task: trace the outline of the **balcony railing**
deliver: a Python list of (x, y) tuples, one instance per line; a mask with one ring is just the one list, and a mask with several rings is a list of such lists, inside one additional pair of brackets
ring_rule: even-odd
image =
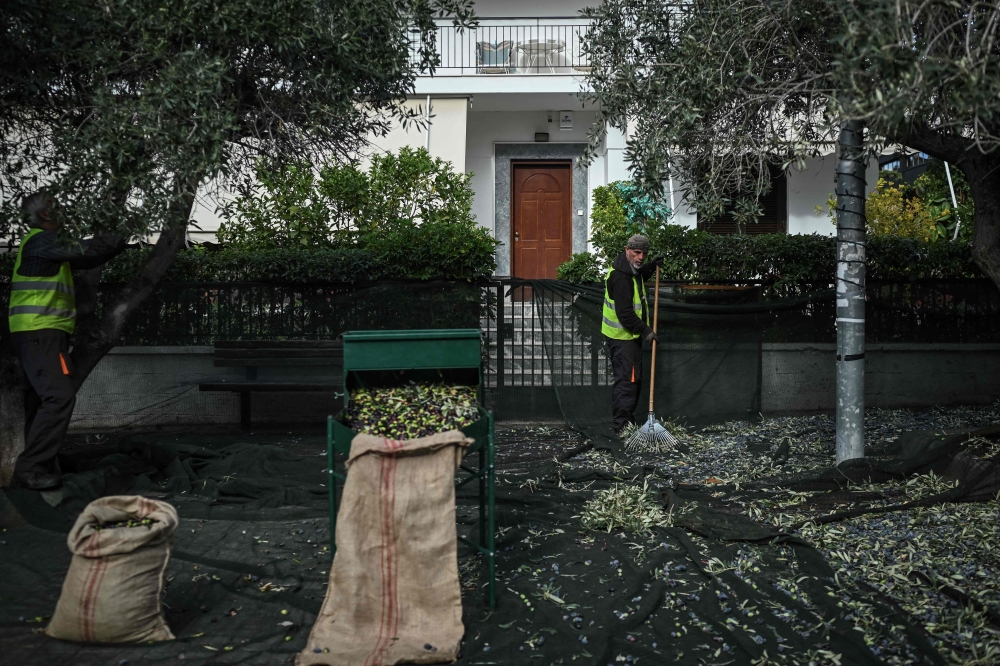
[(572, 74), (583, 75), (590, 71), (589, 57), (582, 52), (582, 42), (590, 28), (589, 21), (568, 18), (564, 19), (502, 19), (482, 20), (476, 28), (461, 30), (449, 24), (438, 26), (436, 40), (440, 63), (436, 70), (436, 75), (458, 75), (477, 74), (481, 75)]

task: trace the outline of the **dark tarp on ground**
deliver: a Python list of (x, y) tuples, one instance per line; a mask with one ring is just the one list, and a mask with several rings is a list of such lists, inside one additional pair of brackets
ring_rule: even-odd
[[(64, 500), (53, 508), (54, 496), (9, 489), (0, 498), (6, 521), (19, 514), (27, 523), (6, 529), (0, 549), (0, 640), (11, 663), (130, 664), (168, 662), (266, 664), (285, 663), (301, 650), (324, 597), (329, 559), (321, 550), (328, 540), (321, 436), (130, 436), (103, 445), (71, 448), (63, 458), (67, 476)], [(654, 467), (633, 466), (625, 477), (660, 488), (665, 503), (694, 504), (676, 527), (655, 530), (648, 536), (621, 533), (582, 533), (577, 516), (592, 492), (616, 482), (612, 475), (579, 461), (573, 467), (535, 461), (527, 473), (503, 475), (498, 484), (500, 594), (497, 611), (489, 617), (484, 609), (479, 563), (461, 553), (466, 634), (462, 664), (530, 663), (528, 657), (544, 657), (543, 663), (608, 664), (621, 655), (655, 664), (676, 656), (680, 663), (725, 662), (746, 663), (761, 656), (827, 650), (851, 664), (880, 664), (846, 616), (828, 564), (807, 544), (736, 514), (703, 487), (671, 489)], [(70, 558), (64, 535), (78, 512), (94, 497), (127, 491), (170, 501), (181, 514), (165, 597), (166, 617), (178, 641), (137, 646), (74, 645), (46, 638), (34, 618), (51, 615)], [(885, 457), (870, 459), (869, 468), (892, 476), (927, 470), (971, 469), (959, 491), (943, 499), (975, 499), (995, 490), (994, 466), (964, 466), (959, 455), (968, 434), (916, 433), (903, 438)], [(908, 650), (932, 663), (943, 663), (924, 635), (899, 610), (869, 598), (887, 622), (907, 626), (911, 640)], [(748, 540), (763, 552), (753, 582), (707, 565), (714, 559), (729, 563)], [(458, 496), (460, 533), (477, 534), (474, 490)], [(788, 478), (787, 483), (799, 488), (844, 484), (845, 474), (835, 471), (812, 478)], [(793, 573), (807, 599), (792, 596), (777, 582)], [(568, 492), (564, 484), (592, 483), (585, 492)], [(267, 582), (284, 590), (260, 592)]]

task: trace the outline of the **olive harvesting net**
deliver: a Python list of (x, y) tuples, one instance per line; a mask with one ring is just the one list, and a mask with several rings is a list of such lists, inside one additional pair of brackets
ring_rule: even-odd
[[(859, 468), (833, 468), (828, 419), (753, 426), (738, 422), (697, 432), (678, 430), (681, 446), (668, 454), (641, 454), (623, 460), (597, 450), (579, 435), (550, 426), (498, 430), (498, 607), (492, 616), (486, 611), (483, 567), (468, 547), (458, 546), (465, 626), (462, 663), (521, 663), (534, 656), (600, 666), (625, 660), (693, 664), (781, 659), (775, 663), (883, 663), (940, 663), (954, 643), (927, 630), (931, 623), (903, 591), (945, 605), (933, 621), (942, 626), (956, 612), (987, 623), (974, 631), (976, 642), (997, 645), (990, 625), (1000, 594), (982, 597), (959, 580), (935, 574), (917, 554), (906, 585), (886, 574), (852, 583), (862, 565), (882, 554), (868, 539), (885, 539), (885, 517), (915, 515), (933, 523), (936, 508), (983, 506), (984, 549), (994, 548), (1000, 473), (990, 453), (1000, 446), (997, 428), (882, 433), (888, 442)], [(186, 663), (214, 663), (228, 651), (243, 664), (280, 664), (302, 650), (323, 603), (330, 564), (322, 435), (210, 435), (206, 434), (110, 435), (99, 443), (76, 441), (61, 457), (67, 483), (59, 495), (8, 488), (0, 498), (5, 525), (0, 555), (5, 574), (0, 580), (0, 638), (13, 662), (136, 663), (184, 658)], [(139, 494), (172, 504), (181, 516), (166, 577), (164, 615), (177, 640), (155, 644), (89, 646), (53, 641), (34, 631), (49, 622), (70, 557), (64, 537), (77, 514), (94, 498), (117, 493)], [(473, 537), (478, 531), (477, 492), (460, 487), (455, 512), (460, 536)], [(929, 424), (995, 422), (999, 413), (995, 409), (943, 415)], [(938, 563), (946, 570), (969, 554), (944, 532)], [(982, 550), (973, 566), (988, 573), (999, 568)], [(799, 436), (789, 448), (778, 435), (793, 429)], [(823, 530), (827, 520), (832, 530), (853, 524), (849, 536)], [(994, 591), (997, 585), (983, 578), (982, 589)], [(911, 518), (901, 529), (920, 531)]]
[[(284, 337), (332, 338), (351, 328), (481, 327), (484, 335), (484, 400), (497, 414), (497, 610), (486, 611), (484, 566), (472, 548), (458, 545), (465, 634), (460, 663), (477, 664), (763, 664), (993, 663), (1000, 652), (1000, 533), (997, 501), (1000, 409), (993, 405), (922, 412), (873, 410), (866, 422), (870, 457), (852, 465), (833, 466), (833, 422), (827, 415), (759, 418), (766, 401), (765, 344), (833, 342), (833, 303), (826, 287), (767, 294), (766, 289), (694, 290), (665, 285), (657, 373), (657, 415), (673, 418), (680, 444), (669, 452), (627, 452), (610, 431), (610, 367), (600, 328), (601, 288), (542, 281), (491, 285), (386, 286), (309, 295), (312, 310), (283, 320)], [(233, 428), (193, 426), (129, 432), (113, 428), (74, 435), (59, 457), (66, 481), (63, 490), (44, 493), (9, 488), (0, 493), (0, 568), (0, 641), (13, 664), (153, 662), (287, 664), (302, 650), (324, 602), (330, 569), (325, 438), (312, 426), (342, 406), (340, 397), (290, 411), (265, 393), (253, 407), (304, 415), (296, 426), (233, 434)], [(120, 494), (143, 495), (175, 506), (181, 519), (166, 576), (164, 615), (177, 640), (149, 645), (82, 645), (54, 641), (37, 632), (50, 619), (71, 557), (64, 540), (76, 517), (93, 499)], [(441, 406), (381, 426), (389, 436), (430, 417), (443, 427), (458, 423), (469, 398), (468, 390), (439, 383), (352, 392), (354, 425), (375, 428), (392, 399)], [(479, 529), (478, 493), (472, 483), (457, 490), (455, 513), (460, 535), (476, 542)], [(1000, 334), (990, 323), (955, 330), (955, 312), (943, 312), (940, 339), (992, 342)], [(873, 306), (873, 334), (928, 341), (921, 328), (900, 329)], [(362, 321), (340, 308), (355, 308), (369, 296), (380, 317)], [(257, 318), (247, 338), (282, 337)], [(450, 299), (462, 302), (462, 312), (444, 307)], [(958, 322), (978, 321), (973, 307)], [(238, 339), (231, 327), (216, 339)], [(211, 338), (188, 339), (187, 344), (210, 344)]]

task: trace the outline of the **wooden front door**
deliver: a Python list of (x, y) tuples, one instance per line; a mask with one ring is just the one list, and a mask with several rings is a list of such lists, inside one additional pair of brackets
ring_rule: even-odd
[(527, 279), (555, 279), (557, 266), (570, 259), (572, 246), (571, 185), (571, 162), (524, 162), (512, 162), (512, 276)]

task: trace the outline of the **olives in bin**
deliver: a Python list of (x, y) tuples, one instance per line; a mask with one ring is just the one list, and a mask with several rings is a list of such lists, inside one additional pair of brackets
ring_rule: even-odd
[(399, 387), (372, 389), (358, 389), (352, 392), (347, 411), (346, 424), (357, 432), (399, 440), (414, 439), (465, 427), (479, 419), (476, 387), (435, 383), (410, 383)]

